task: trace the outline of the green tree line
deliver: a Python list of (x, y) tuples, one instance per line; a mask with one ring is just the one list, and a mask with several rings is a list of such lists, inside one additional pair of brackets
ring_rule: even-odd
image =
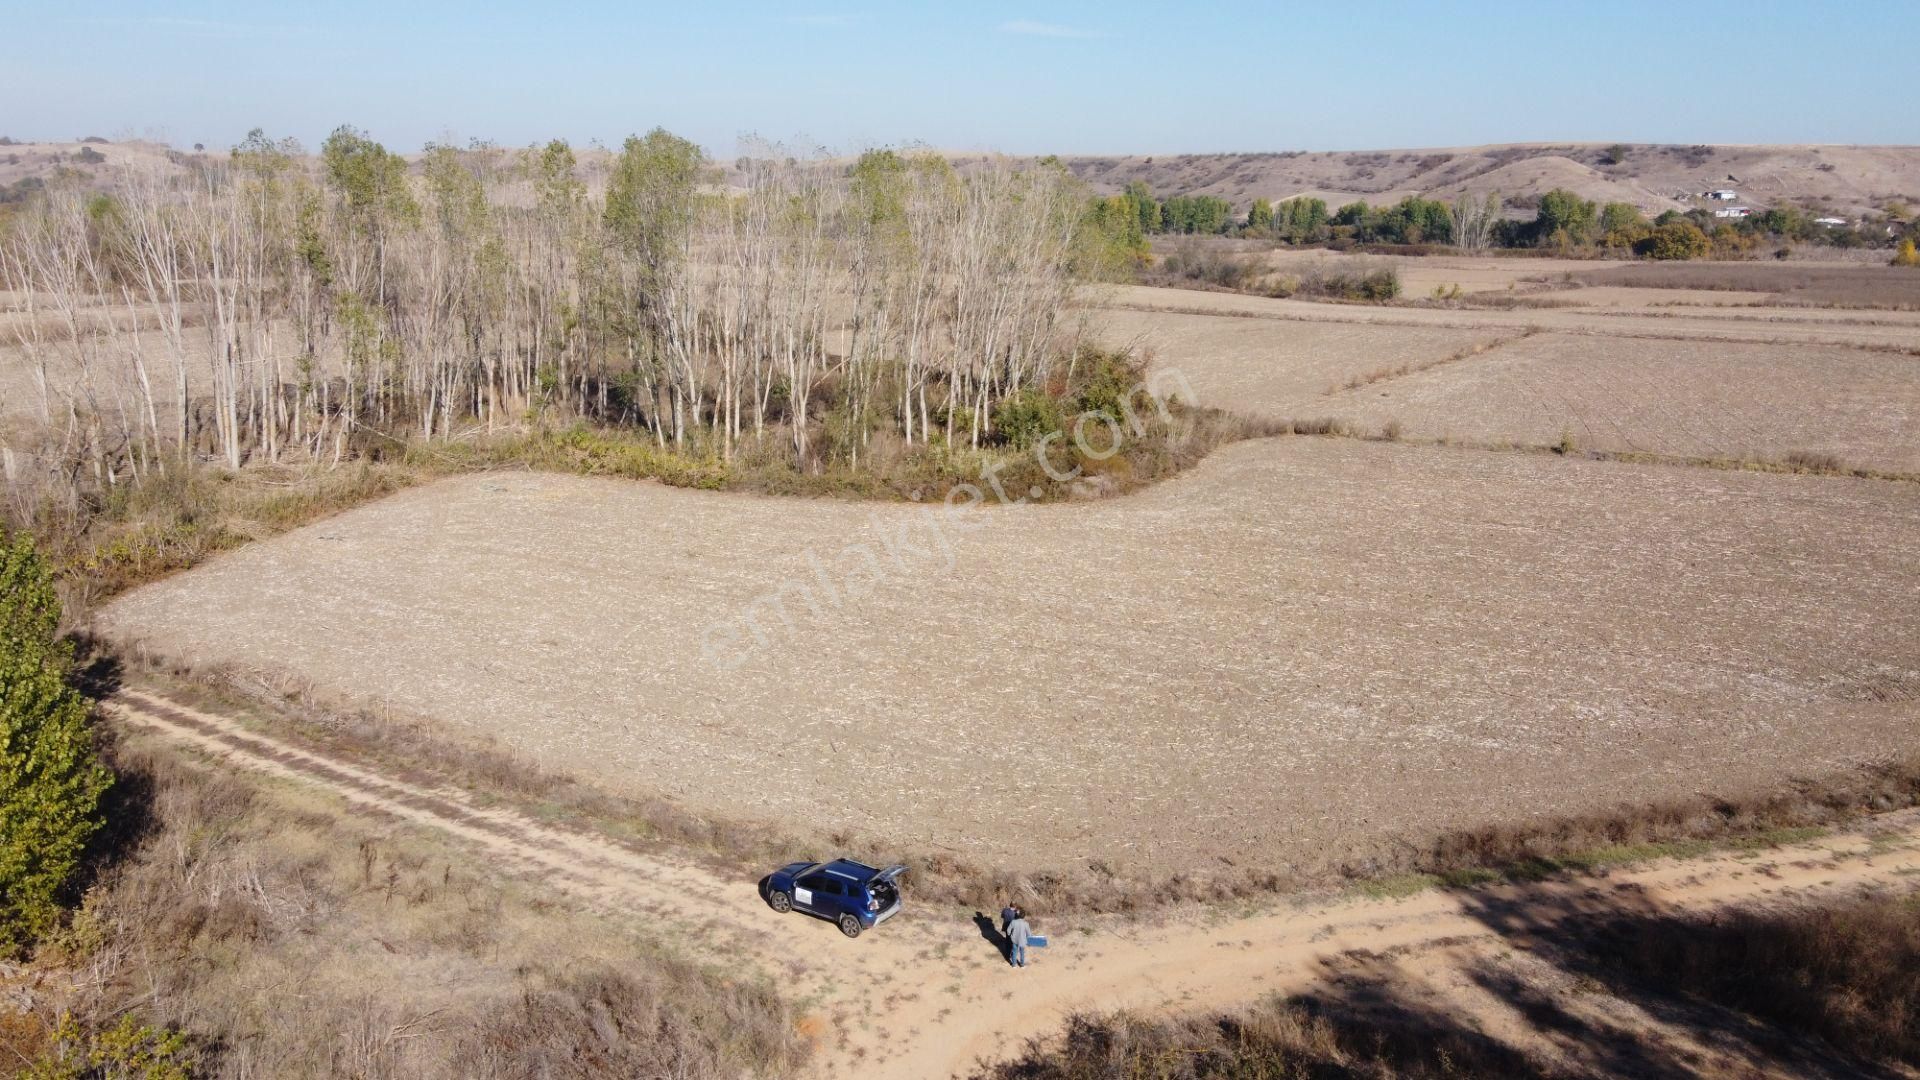
[(1378, 207), (1360, 199), (1331, 210), (1322, 198), (1253, 199), (1243, 215), (1229, 201), (1212, 195), (1178, 195), (1159, 200), (1144, 182), (1134, 181), (1119, 195), (1095, 200), (1098, 231), (1117, 247), (1145, 259), (1149, 237), (1169, 233), (1247, 236), (1296, 244), (1344, 243), (1562, 249), (1601, 249), (1659, 259), (1681, 259), (1745, 253), (1764, 243), (1815, 243), (1843, 247), (1895, 243), (1918, 232), (1901, 213), (1890, 212), (1844, 227), (1818, 223), (1816, 213), (1795, 207), (1773, 207), (1745, 218), (1716, 218), (1710, 210), (1668, 211), (1651, 220), (1632, 203), (1588, 201), (1566, 188), (1550, 190), (1533, 201), (1534, 217), (1507, 216), (1498, 195), (1468, 195), (1452, 202), (1412, 196)]

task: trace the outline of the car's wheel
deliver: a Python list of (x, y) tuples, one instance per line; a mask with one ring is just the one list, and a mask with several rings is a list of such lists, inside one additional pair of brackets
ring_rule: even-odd
[(863, 929), (859, 919), (851, 914), (843, 914), (839, 920), (839, 927), (848, 938), (857, 938)]
[(775, 890), (770, 893), (769, 904), (778, 913), (786, 913), (790, 911), (792, 906), (791, 896), (785, 891)]

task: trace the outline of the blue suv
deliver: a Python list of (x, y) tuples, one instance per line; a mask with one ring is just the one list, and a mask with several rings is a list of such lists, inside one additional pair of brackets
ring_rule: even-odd
[(879, 869), (852, 860), (840, 859), (826, 863), (796, 862), (782, 867), (767, 879), (767, 900), (775, 912), (797, 910), (836, 922), (846, 936), (852, 938), (895, 915), (900, 908), (900, 891), (896, 880), (907, 868), (901, 864)]

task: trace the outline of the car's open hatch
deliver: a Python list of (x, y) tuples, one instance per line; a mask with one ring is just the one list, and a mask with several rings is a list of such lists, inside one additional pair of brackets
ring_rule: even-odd
[(878, 871), (871, 881), (878, 882), (893, 882), (899, 876), (907, 871), (908, 867), (903, 864), (896, 864)]

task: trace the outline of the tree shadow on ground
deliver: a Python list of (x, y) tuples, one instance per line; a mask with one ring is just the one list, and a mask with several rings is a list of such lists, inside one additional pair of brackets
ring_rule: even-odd
[[(1800, 931), (1795, 920), (1823, 917), (1820, 909), (1703, 916), (1668, 908), (1633, 886), (1553, 880), (1456, 892), (1462, 912), (1497, 938), (1491, 945), (1476, 934), (1422, 949), (1379, 953), (1355, 950), (1325, 959), (1311, 992), (1268, 999), (1236, 1013), (1171, 1019), (1116, 1014), (1075, 1016), (1063, 1034), (1031, 1041), (1017, 1060), (981, 1067), (978, 1075), (996, 1080), (1076, 1080), (1139, 1075), (1186, 1080), (1268, 1075), (1305, 1078), (1578, 1077), (1718, 1077), (1893, 1078), (1916, 1060), (1897, 1017), (1920, 1017), (1907, 998), (1920, 999), (1920, 967), (1903, 953), (1886, 959), (1869, 984), (1884, 1001), (1862, 1001), (1860, 966), (1870, 963), (1875, 941), (1899, 944), (1899, 926), (1858, 928), (1849, 960), (1827, 961), (1837, 934)], [(1909, 949), (1920, 948), (1920, 917), (1910, 916)], [(1897, 1018), (1877, 1022), (1878, 1008)]]
[[(1906, 987), (1862, 985), (1857, 964), (1832, 956), (1836, 943), (1810, 937), (1804, 924), (1825, 919), (1833, 907), (1794, 907), (1701, 914), (1665, 907), (1632, 883), (1552, 882), (1459, 892), (1462, 910), (1548, 973), (1545, 977), (1518, 977), (1513, 970), (1482, 962), (1468, 969), (1473, 985), (1524, 1017), (1530, 1029), (1581, 1074), (1649, 1076), (1747, 1075), (1759, 1071), (1801, 1077), (1891, 1077), (1908, 1075), (1897, 1063), (1913, 1064), (1911, 1047), (1864, 1018), (1862, 995), (1882, 994), (1883, 1006), (1904, 1015), (1920, 982), (1920, 973)], [(1885, 945), (1898, 946), (1901, 933), (1888, 930)]]

